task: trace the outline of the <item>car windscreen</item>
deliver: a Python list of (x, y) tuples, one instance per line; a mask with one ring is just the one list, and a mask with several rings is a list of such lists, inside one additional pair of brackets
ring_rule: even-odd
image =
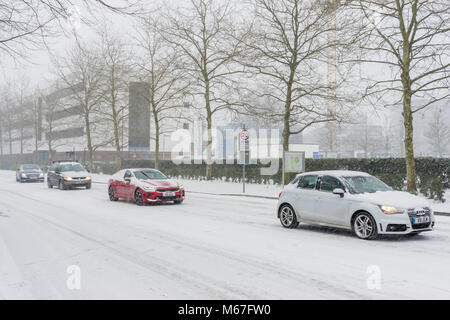
[(22, 168), (22, 170), (40, 170), (39, 166), (37, 165), (23, 165)]
[(354, 194), (367, 193), (372, 193), (380, 191), (388, 191), (392, 189), (383, 182), (375, 177), (371, 176), (349, 176), (344, 178), (350, 192)]
[(134, 174), (137, 179), (142, 180), (146, 180), (148, 179), (153, 180), (157, 180), (168, 179), (164, 174), (159, 171), (155, 170), (136, 170), (138, 171), (134, 171)]
[(80, 164), (63, 164), (59, 165), (59, 171), (62, 172), (73, 171), (77, 172), (81, 172), (86, 171), (82, 165)]

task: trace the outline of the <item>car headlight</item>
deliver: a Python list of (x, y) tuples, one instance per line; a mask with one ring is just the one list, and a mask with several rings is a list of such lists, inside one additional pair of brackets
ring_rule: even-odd
[(27, 176), (24, 172), (23, 174), (22, 172), (21, 177), (26, 178)]
[(72, 177), (68, 176), (67, 176), (63, 178), (65, 179), (63, 180), (71, 181), (72, 179)]
[(404, 213), (404, 209), (401, 209), (390, 206), (381, 205), (379, 206), (383, 213), (388, 214), (399, 214)]
[(142, 186), (142, 189), (146, 191), (154, 191), (156, 190), (155, 187), (151, 186)]
[(89, 176), (86, 177), (87, 180), (91, 180), (91, 177)]
[(179, 187), (180, 189), (184, 189), (184, 185), (179, 185)]
[(41, 177), (44, 177), (44, 174), (42, 173), (41, 172), (39, 176)]

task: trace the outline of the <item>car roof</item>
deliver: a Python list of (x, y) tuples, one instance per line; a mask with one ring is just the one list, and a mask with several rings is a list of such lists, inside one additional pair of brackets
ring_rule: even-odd
[(57, 164), (81, 164), (79, 162), (75, 162), (66, 161), (62, 162), (57, 162)]
[(368, 173), (359, 171), (343, 170), (322, 170), (324, 171), (319, 171), (305, 172), (298, 175), (298, 176), (307, 175), (328, 175), (337, 177), (348, 176), (371, 176)]

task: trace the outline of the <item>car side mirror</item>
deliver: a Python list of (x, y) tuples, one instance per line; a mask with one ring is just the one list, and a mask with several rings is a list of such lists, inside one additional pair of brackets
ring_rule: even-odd
[(127, 177), (123, 179), (127, 182), (131, 182), (131, 178), (129, 177)]
[(343, 189), (339, 188), (335, 188), (333, 191), (333, 194), (336, 194), (340, 196), (341, 198), (345, 196), (344, 195), (345, 191)]

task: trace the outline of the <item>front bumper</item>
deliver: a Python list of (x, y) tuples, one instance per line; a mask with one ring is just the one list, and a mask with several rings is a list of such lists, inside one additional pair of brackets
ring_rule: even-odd
[(43, 182), (44, 180), (44, 176), (40, 177), (41, 176), (28, 176), (24, 177), (22, 176), (20, 177), (21, 181), (37, 182), (35, 181)]
[(164, 192), (154, 191), (155, 192), (145, 191), (143, 193), (143, 198), (144, 202), (151, 203), (165, 202), (172, 201), (183, 201), (185, 198), (185, 190), (183, 189), (179, 189), (181, 190), (176, 191), (173, 196), (166, 196), (165, 197)]
[(91, 179), (79, 179), (65, 180), (64, 178), (64, 183), (66, 186), (70, 186), (74, 187), (79, 186), (84, 186), (91, 185)]
[(433, 213), (429, 214), (430, 221), (426, 223), (413, 224), (413, 218), (406, 213), (401, 214), (384, 217), (377, 219), (377, 229), (379, 234), (407, 234), (433, 230), (435, 226), (435, 219)]

